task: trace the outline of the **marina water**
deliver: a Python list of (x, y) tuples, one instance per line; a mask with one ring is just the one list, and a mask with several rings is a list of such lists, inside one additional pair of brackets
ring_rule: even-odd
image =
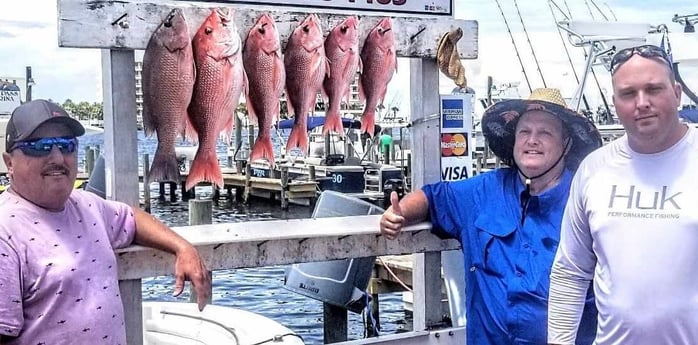
[[(274, 266), (217, 271), (213, 272), (213, 304), (235, 307), (260, 314), (279, 322), (303, 337), (306, 344), (323, 344), (323, 303), (309, 298), (283, 288), (285, 270), (288, 266)], [(220, 203), (213, 208), (213, 223), (225, 223), (279, 219), (309, 218), (313, 210), (306, 206), (290, 205), (288, 212), (281, 210), (279, 204), (254, 199), (251, 205), (221, 199)], [(405, 312), (401, 293), (380, 294), (380, 312), (381, 334), (391, 334), (411, 330), (411, 315)], [(188, 203), (180, 200), (174, 202), (158, 200), (158, 183), (151, 183), (152, 213), (159, 219), (170, 226), (188, 226)], [(143, 301), (176, 301), (187, 302), (189, 298), (188, 289), (180, 296), (176, 298), (172, 296), (174, 281), (172, 275), (143, 279)], [(149, 154), (152, 161), (157, 143), (156, 138), (144, 136), (143, 131), (138, 132), (138, 153), (139, 165), (142, 169), (144, 154)], [(349, 340), (364, 338), (364, 322), (361, 315), (349, 312)], [(85, 147), (98, 145), (104, 150), (102, 133), (81, 138), (78, 161), (83, 164)], [(227, 160), (227, 146), (219, 141), (217, 149), (219, 160), (223, 165)], [(212, 193), (211, 187), (197, 187), (196, 192), (199, 198), (209, 198)], [(275, 146), (279, 145), (280, 141), (276, 135), (274, 139)]]

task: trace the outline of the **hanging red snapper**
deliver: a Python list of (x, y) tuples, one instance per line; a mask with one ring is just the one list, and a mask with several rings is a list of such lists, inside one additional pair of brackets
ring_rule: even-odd
[(362, 119), (361, 132), (368, 132), (372, 137), (374, 134), (375, 114), (377, 105), (383, 104), (386, 93), (388, 84), (397, 68), (397, 61), (395, 41), (390, 18), (383, 18), (370, 32), (365, 41), (361, 54), (363, 69), (360, 80), (360, 96), (366, 101)]
[(148, 175), (148, 181), (171, 181), (178, 182), (180, 177), (175, 150), (175, 141), (178, 135), (183, 133), (188, 106), (191, 99), (195, 76), (193, 55), (190, 36), (186, 21), (181, 9), (177, 8), (172, 10), (152, 35), (145, 51), (143, 59), (143, 121), (146, 134), (151, 135), (154, 131), (157, 135), (158, 144), (150, 171)]
[(271, 125), (278, 119), (280, 110), (280, 99), (285, 82), (285, 75), (284, 64), (282, 56), (279, 35), (275, 23), (271, 16), (263, 13), (257, 20), (249, 32), (243, 51), (244, 68), (249, 79), (249, 89), (246, 99), (248, 111), (252, 119), (256, 119), (258, 123), (258, 135), (250, 154), (250, 162), (259, 159), (267, 159), (273, 166), (274, 162), (274, 154), (270, 131)]
[(324, 43), (325, 51), (329, 62), (330, 70), (329, 76), (325, 78), (323, 85), (328, 98), (329, 107), (326, 114), (323, 134), (333, 131), (343, 135), (343, 129), (340, 111), (341, 103), (343, 100), (349, 103), (351, 93), (350, 86), (354, 80), (360, 65), (358, 25), (359, 21), (355, 16), (350, 16), (342, 22), (335, 26), (330, 32)]
[(241, 40), (234, 22), (232, 9), (220, 8), (212, 11), (195, 34), (192, 43), (197, 74), (191, 103), (188, 110), (189, 120), (198, 137), (199, 146), (186, 182), (186, 190), (190, 189), (200, 182), (206, 181), (211, 182), (219, 187), (223, 187), (223, 180), (216, 153), (216, 143), (219, 135), (223, 130), (228, 135), (232, 129), (234, 112), (247, 79), (243, 67), (241, 49)]
[(322, 84), (326, 74), (329, 70), (323, 43), (323, 35), (318, 17), (314, 14), (310, 14), (295, 28), (290, 37), (285, 51), (284, 62), (286, 73), (286, 91), (289, 113), (293, 113), (295, 117), (293, 126), (287, 144), (287, 152), (296, 147), (300, 148), (304, 154), (308, 152), (307, 119), (308, 112), (314, 111), (317, 94), (322, 88)]

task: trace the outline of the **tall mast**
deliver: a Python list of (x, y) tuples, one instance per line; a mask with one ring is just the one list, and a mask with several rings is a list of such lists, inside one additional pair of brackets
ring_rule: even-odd
[[(556, 25), (557, 30), (560, 38), (567, 57), (569, 63), (572, 70), (575, 80), (579, 85), (580, 81), (573, 63), (563, 35), (560, 27)], [(564, 12), (562, 12), (560, 8), (553, 0), (549, 0), (548, 5), (552, 15), (556, 24), (558, 22), (553, 8), (553, 4), (561, 11), (563, 16), (567, 17)], [(584, 103), (586, 110), (589, 111), (591, 110), (590, 106), (584, 92), (582, 92), (582, 99)]]
[(521, 14), (516, 0), (513, 1), (523, 28), (527, 41), (532, 53), (534, 61), (536, 65), (539, 74), (543, 83), (543, 87), (547, 87), (541, 68), (534, 49), (531, 42), (524, 22)]
[(495, 0), (496, 3), (499, 9), (502, 16), (513, 45), (514, 48), (516, 53), (517, 58), (522, 69), (523, 74), (530, 92), (532, 92), (532, 88), (528, 77), (523, 63), (520, 56), (519, 52), (509, 25), (505, 15), (504, 14), (503, 10), (499, 2), (499, 0)]

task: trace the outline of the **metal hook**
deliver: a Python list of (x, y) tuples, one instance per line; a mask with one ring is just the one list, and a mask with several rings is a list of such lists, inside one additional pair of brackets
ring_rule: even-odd
[(410, 37), (410, 41), (414, 41), (414, 39), (420, 35), (425, 31), (426, 31), (426, 27), (420, 25), (420, 30), (416, 33)]
[[(119, 17), (114, 21), (110, 24), (112, 25), (121, 24), (119, 25), (123, 27), (123, 24), (120, 23), (122, 20), (123, 19), (128, 16), (128, 13), (125, 13)], [(127, 23), (126, 25), (128, 25)]]

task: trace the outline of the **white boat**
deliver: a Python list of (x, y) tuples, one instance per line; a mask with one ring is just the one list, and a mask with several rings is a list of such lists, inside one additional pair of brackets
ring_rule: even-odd
[(304, 345), (302, 338), (286, 327), (271, 319), (258, 314), (231, 307), (215, 305), (209, 305), (200, 313), (195, 303), (161, 302), (143, 302), (143, 313), (144, 345), (255, 345), (268, 344), (291, 345)]

